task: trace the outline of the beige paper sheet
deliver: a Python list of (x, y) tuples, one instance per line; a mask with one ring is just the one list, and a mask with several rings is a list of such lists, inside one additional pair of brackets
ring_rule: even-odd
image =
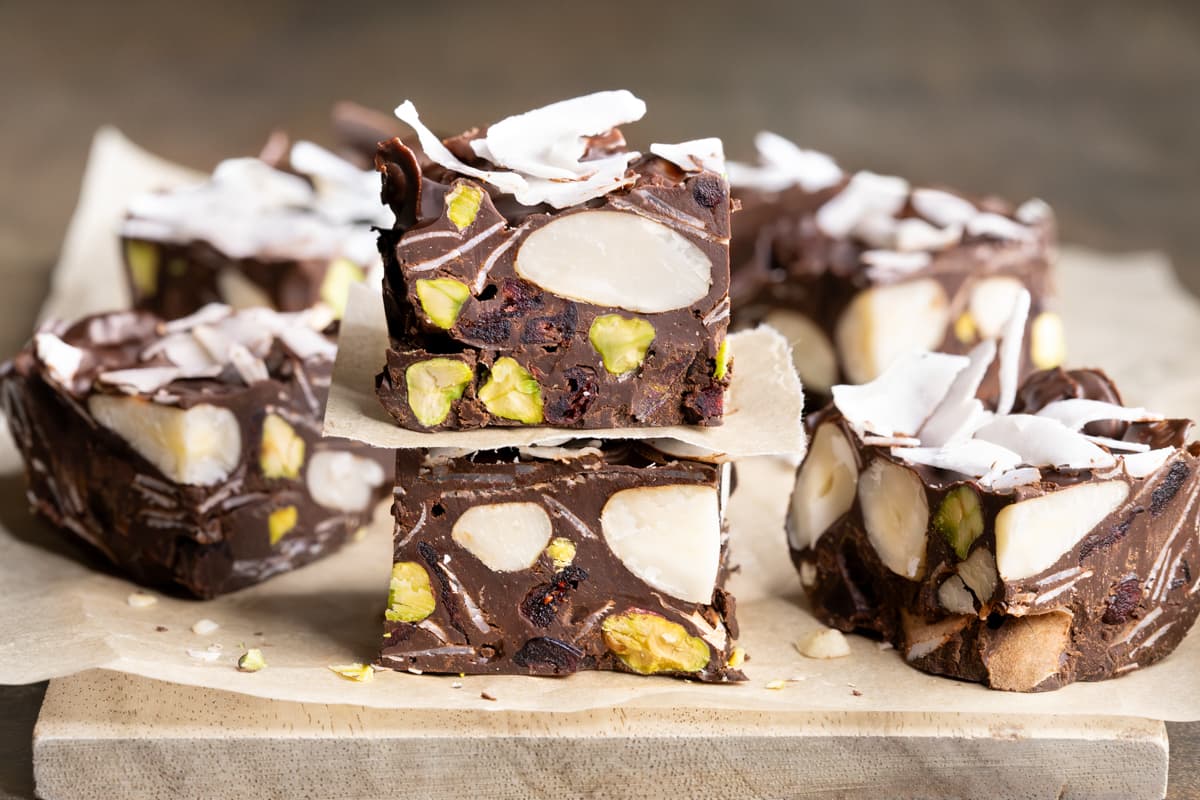
[(404, 449), (427, 447), (452, 447), (475, 450), (560, 442), (575, 438), (626, 439), (671, 438), (734, 457), (786, 454), (803, 456), (806, 438), (800, 421), (803, 398), (800, 383), (794, 371), (787, 339), (769, 327), (728, 336), (734, 366), (723, 425), (709, 427), (688, 426), (583, 430), (570, 430), (542, 427), (496, 427), (477, 430), (425, 433), (400, 428), (383, 410), (375, 394), (375, 377), (385, 363), (388, 341), (381, 295), (362, 285), (352, 285), (339, 337), (339, 351), (326, 411), (324, 434), (359, 440), (375, 446)]
[[(570, 710), (617, 706), (805, 710), (989, 712), (1056, 714), (1115, 714), (1173, 720), (1200, 720), (1200, 635), (1194, 633), (1163, 663), (1107, 683), (1074, 685), (1047, 695), (1014, 695), (925, 675), (905, 666), (897, 654), (861, 637), (851, 637), (852, 655), (828, 662), (802, 658), (791, 644), (818, 624), (797, 599), (781, 531), (753, 527), (737, 530), (740, 592), (765, 584), (779, 593), (770, 599), (744, 603), (739, 610), (750, 683), (737, 686), (706, 686), (669, 679), (586, 673), (563, 679), (496, 677), (461, 679), (382, 672), (369, 683), (349, 683), (325, 669), (328, 664), (370, 660), (377, 646), (390, 564), (390, 524), (382, 513), (366, 538), (331, 558), (237, 594), (206, 603), (164, 597), (148, 608), (131, 608), (125, 600), (135, 588), (27, 513), (19, 462), (5, 433), (0, 436), (0, 683), (25, 683), (96, 667), (282, 700), (404, 708)], [(1166, 261), (1153, 254), (1117, 257), (1070, 249), (1063, 253), (1059, 279), (1074, 365), (1103, 364), (1124, 386), (1127, 400), (1174, 414), (1200, 416), (1200, 357), (1190, 345), (1200, 339), (1200, 304), (1177, 284)], [(755, 458), (747, 485), (754, 489), (731, 500), (731, 517), (738, 502), (776, 518), (784, 506), (789, 467)], [(71, 297), (75, 279), (101, 283), (102, 260), (68, 261), (69, 246), (60, 269), (58, 298)], [(261, 647), (270, 666), (254, 675), (236, 672), (234, 664), (244, 645)], [(189, 628), (202, 617), (222, 625), (211, 635), (197, 636)], [(218, 659), (204, 663), (190, 654), (219, 643)], [(780, 691), (765, 688), (774, 680), (788, 680)], [(81, 207), (76, 224), (90, 215)]]

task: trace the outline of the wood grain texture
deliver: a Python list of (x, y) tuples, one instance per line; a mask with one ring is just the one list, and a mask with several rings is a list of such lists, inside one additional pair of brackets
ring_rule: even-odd
[(1106, 717), (1068, 718), (919, 714), (674, 713), (630, 708), (577, 714), (407, 712), (284, 703), (154, 682), (113, 673), (96, 672), (52, 682), (35, 731), (34, 748), (38, 793), (47, 800), (105, 798), (236, 798), (491, 797), (499, 800), (550, 797), (823, 797), (1156, 798), (1164, 795), (1167, 773), (1167, 741), (1162, 723)]

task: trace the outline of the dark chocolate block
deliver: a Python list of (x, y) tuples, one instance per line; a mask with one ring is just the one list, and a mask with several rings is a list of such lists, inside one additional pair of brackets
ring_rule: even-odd
[[(793, 340), (795, 361), (813, 409), (826, 403), (833, 384), (870, 382), (900, 355), (915, 349), (964, 354), (982, 339), (997, 338), (1016, 294), (1024, 287), (1032, 296), (1021, 375), (1058, 365), (1063, 359), (1062, 325), (1054, 310), (1050, 268), (1054, 258), (1055, 228), (1052, 213), (1044, 203), (1034, 199), (1017, 208), (996, 197), (974, 198), (949, 190), (911, 185), (904, 179), (863, 172), (847, 175), (826, 155), (797, 148), (782, 138), (766, 133), (758, 135), (761, 166), (728, 165), (733, 195), (743, 206), (735, 218), (731, 256), (733, 323), (738, 329), (767, 321)], [(986, 379), (984, 393), (995, 393), (995, 375)]]
[(737, 633), (733, 598), (725, 592), (724, 471), (722, 465), (675, 459), (645, 445), (591, 442), (584, 447), (512, 449), (463, 455), (398, 451), (395, 558), (380, 664), (393, 669), (441, 673), (562, 675), (589, 669), (672, 675), (706, 681), (743, 681), (733, 643)]
[(340, 318), (348, 285), (369, 278), (379, 281), (381, 266), (372, 226), (389, 227), (393, 219), (380, 201), (376, 176), (307, 141), (288, 146), (286, 139), (270, 141), (262, 158), (239, 158), (222, 162), (204, 183), (139, 196), (133, 200), (122, 228), (122, 244), (134, 306), (169, 320), (187, 315), (214, 301), (242, 308), (259, 306), (294, 312), (323, 302)]
[[(422, 153), (394, 139), (380, 146), (377, 163), (384, 176), (384, 194), (397, 216), (397, 227), (381, 237), (385, 263), (384, 298), (391, 340), (388, 362), (377, 383), (380, 401), (401, 426), (419, 431), (537, 424), (573, 428), (720, 424), (728, 372), (723, 346), (728, 320), (728, 255), (730, 202), (717, 140), (651, 147), (664, 158), (630, 152), (617, 128), (573, 132), (582, 160), (571, 162), (578, 178), (540, 178), (497, 165), (518, 160), (500, 148), (514, 138), (509, 128), (519, 120), (532, 140), (555, 133), (544, 109), (442, 142), (422, 127), (409, 103), (396, 111), (419, 130)], [(532, 161), (531, 171), (572, 174), (571, 168)], [(641, 116), (635, 110), (611, 117), (617, 122)], [(593, 102), (594, 95), (557, 105)], [(547, 148), (556, 152), (563, 143), (553, 138)]]
[[(1168, 655), (1180, 643), (1200, 612), (1200, 472), (1200, 444), (1185, 445), (1191, 421), (1163, 419), (1141, 409), (1125, 408), (1111, 382), (1100, 371), (1054, 369), (1035, 373), (1025, 381), (1012, 414), (981, 417), (961, 435), (938, 446), (904, 440), (916, 431), (885, 430), (874, 436), (886, 414), (865, 425), (860, 396), (835, 388), (835, 403), (812, 420), (815, 435), (798, 479), (789, 526), (791, 552), (818, 618), (835, 628), (869, 632), (891, 642), (916, 669), (1017, 691), (1048, 691), (1077, 680), (1098, 681), (1144, 667)], [(896, 365), (921, 372), (927, 386), (940, 380), (911, 362)], [(892, 396), (902, 406), (912, 398), (893, 381)], [(942, 426), (926, 423), (917, 439)]]
[(329, 319), (314, 312), (286, 315), (260, 309), (232, 314), (228, 307), (213, 305), (191, 317), (166, 324), (146, 312), (111, 313), (44, 328), (0, 373), (4, 411), (26, 466), (30, 502), (35, 512), (87, 542), (139, 583), (177, 588), (203, 599), (231, 591), (305, 564), (338, 548), (370, 520), (374, 507), (389, 491), (393, 455), (344, 440), (321, 438), (321, 421), (336, 347), (322, 329)]

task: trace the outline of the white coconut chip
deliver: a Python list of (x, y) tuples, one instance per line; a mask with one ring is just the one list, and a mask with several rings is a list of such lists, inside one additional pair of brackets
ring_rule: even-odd
[(894, 250), (866, 250), (860, 256), (861, 261), (869, 266), (873, 277), (885, 277), (891, 275), (907, 275), (928, 267), (932, 261), (931, 255), (927, 252), (901, 252)]
[(985, 488), (998, 493), (1008, 493), (1021, 486), (1028, 485), (1040, 481), (1041, 473), (1037, 467), (1019, 467), (987, 475), (981, 477), (979, 483)]
[(1013, 310), (1003, 328), (999, 353), (999, 367), (998, 371), (999, 393), (996, 410), (997, 415), (1009, 414), (1014, 404), (1018, 387), (1024, 331), (1030, 308), (1031, 296), (1027, 289), (1022, 289), (1016, 296)]
[(759, 158), (760, 167), (730, 161), (727, 166), (729, 179), (733, 186), (757, 189), (767, 192), (780, 191), (797, 185), (806, 192), (817, 192), (837, 184), (843, 179), (844, 174), (832, 157), (817, 151), (803, 149), (783, 137), (768, 131), (762, 131), (755, 136), (755, 143)]
[(893, 218), (903, 207), (909, 194), (909, 183), (901, 177), (880, 175), (866, 170), (854, 174), (843, 190), (820, 207), (816, 214), (816, 224), (821, 231), (832, 238), (842, 238), (852, 234), (863, 219), (880, 215)]
[(923, 446), (940, 447), (969, 438), (988, 418), (982, 402), (976, 398), (976, 394), (996, 354), (997, 348), (994, 340), (984, 340), (975, 346), (967, 356), (970, 364), (957, 375), (941, 402), (920, 430), (919, 435)]
[[(289, 159), (291, 167), (311, 179), (319, 196), (321, 211), (330, 218), (345, 224), (359, 223), (367, 221), (382, 225), (391, 225), (390, 210), (381, 203), (379, 197), (379, 175), (374, 169), (363, 170), (332, 152), (311, 142), (298, 140), (291, 148)], [(369, 238), (373, 242), (375, 238), (373, 232)]]
[(1139, 453), (1148, 452), (1150, 448), (1149, 444), (1138, 442), (1133, 442), (1116, 439), (1108, 437), (1091, 435), (1084, 434), (1084, 438), (1091, 442), (1102, 446), (1112, 451), (1118, 451), (1132, 453)]
[(1022, 464), (1069, 469), (1095, 469), (1113, 466), (1117, 461), (1114, 456), (1056, 420), (1025, 414), (1012, 414), (993, 418), (975, 433), (977, 439), (994, 443), (1018, 453)]
[(233, 315), (233, 309), (228, 305), (217, 303), (209, 303), (187, 316), (165, 323), (162, 330), (167, 333), (177, 333), (186, 332), (200, 324), (213, 324)]
[(881, 436), (914, 436), (944, 397), (958, 374), (969, 365), (968, 357), (939, 353), (919, 352), (902, 355), (875, 380), (862, 385), (839, 385), (832, 388), (834, 404), (861, 436), (869, 432)]
[(893, 448), (891, 452), (894, 456), (910, 463), (923, 465), (978, 478), (994, 473), (1001, 473), (1021, 465), (1022, 460), (1019, 454), (999, 445), (978, 439), (969, 440), (945, 447)]
[(961, 239), (963, 230), (960, 225), (952, 225), (945, 227), (937, 227), (921, 219), (913, 218), (905, 218), (896, 223), (894, 235), (894, 246), (896, 250), (908, 252), (917, 251), (940, 251), (956, 245)]
[(287, 327), (279, 332), (278, 337), (295, 356), (305, 361), (314, 358), (319, 358), (331, 360), (336, 356), (337, 346), (322, 334), (312, 328), (300, 327)]
[(963, 226), (971, 219), (978, 215), (979, 211), (973, 203), (958, 195), (943, 190), (928, 188), (917, 188), (912, 191), (910, 201), (917, 213), (937, 226), (944, 228), (955, 226)]
[(561, 101), (504, 119), (490, 126), (484, 139), (472, 142), (472, 149), (497, 165), (520, 173), (525, 176), (550, 180), (574, 180), (591, 175), (593, 162), (581, 162), (588, 145), (587, 137), (603, 134), (615, 127), (640, 120), (646, 112), (646, 104), (627, 90), (597, 92)]
[(234, 342), (228, 350), (228, 357), (242, 379), (249, 386), (255, 383), (268, 380), (270, 376), (267, 368), (263, 360), (254, 355), (243, 345)]
[(1037, 412), (1037, 416), (1055, 419), (1072, 430), (1080, 430), (1091, 422), (1112, 420), (1130, 422), (1158, 421), (1163, 419), (1162, 415), (1150, 411), (1144, 408), (1126, 407), (1112, 403), (1082, 398), (1070, 398), (1049, 403)]
[(595, 173), (582, 180), (566, 181), (529, 178), (527, 190), (516, 192), (514, 198), (523, 205), (534, 206), (545, 203), (557, 209), (569, 208), (635, 183), (638, 176), (628, 172), (627, 164), (641, 155), (636, 152), (630, 152), (613, 158), (587, 163), (598, 165)]
[(515, 194), (526, 189), (528, 185), (524, 178), (512, 172), (480, 170), (469, 166), (460, 160), (442, 143), (441, 139), (422, 123), (415, 107), (409, 99), (394, 110), (396, 117), (410, 126), (417, 134), (421, 148), (430, 159), (441, 166), (452, 171), (487, 182), (508, 193)]
[(1027, 226), (999, 214), (988, 212), (978, 214), (966, 222), (966, 234), (973, 236), (982, 236), (1005, 240), (1028, 241), (1033, 238), (1033, 234)]
[(101, 373), (98, 377), (99, 382), (114, 386), (129, 394), (149, 394), (184, 376), (184, 372), (177, 367), (167, 366), (159, 366), (118, 370)]
[(1143, 478), (1153, 473), (1162, 467), (1171, 456), (1176, 452), (1176, 448), (1167, 447), (1152, 450), (1142, 453), (1127, 455), (1123, 457), (1122, 461), (1128, 476), (1135, 478)]
[(34, 335), (34, 348), (38, 359), (46, 366), (49, 376), (61, 385), (68, 385), (73, 381), (82, 363), (84, 351), (66, 343), (54, 333), (43, 332)]
[(653, 143), (650, 147), (651, 153), (673, 163), (686, 172), (698, 172), (706, 170), (724, 175), (726, 166), (722, 139), (715, 137), (710, 137), (673, 144)]
[(1053, 210), (1049, 204), (1038, 198), (1031, 198), (1018, 207), (1014, 215), (1017, 220), (1027, 225), (1034, 225), (1054, 217)]

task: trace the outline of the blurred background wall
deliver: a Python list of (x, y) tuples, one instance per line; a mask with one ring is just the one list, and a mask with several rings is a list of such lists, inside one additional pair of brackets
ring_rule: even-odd
[(1200, 287), (1200, 2), (1057, 2), (896, 0), (681, 2), (657, 0), (591, 2), (282, 2), (0, 2), (0, 358), (26, 339), (78, 191), (90, 136), (108, 122), (153, 152), (204, 169), (226, 156), (256, 153), (272, 127), (328, 142), (330, 104), (344, 98), (387, 109), (411, 97), (434, 127), (451, 132), (573, 94), (604, 88), (630, 88), (649, 102), (649, 115), (626, 132), (635, 144), (721, 134), (732, 157), (750, 157), (752, 134), (765, 127), (834, 154), (845, 164), (1022, 199), (1037, 194), (1057, 207), (1065, 241), (1113, 249), (1161, 248), (1169, 252), (1190, 288)]

